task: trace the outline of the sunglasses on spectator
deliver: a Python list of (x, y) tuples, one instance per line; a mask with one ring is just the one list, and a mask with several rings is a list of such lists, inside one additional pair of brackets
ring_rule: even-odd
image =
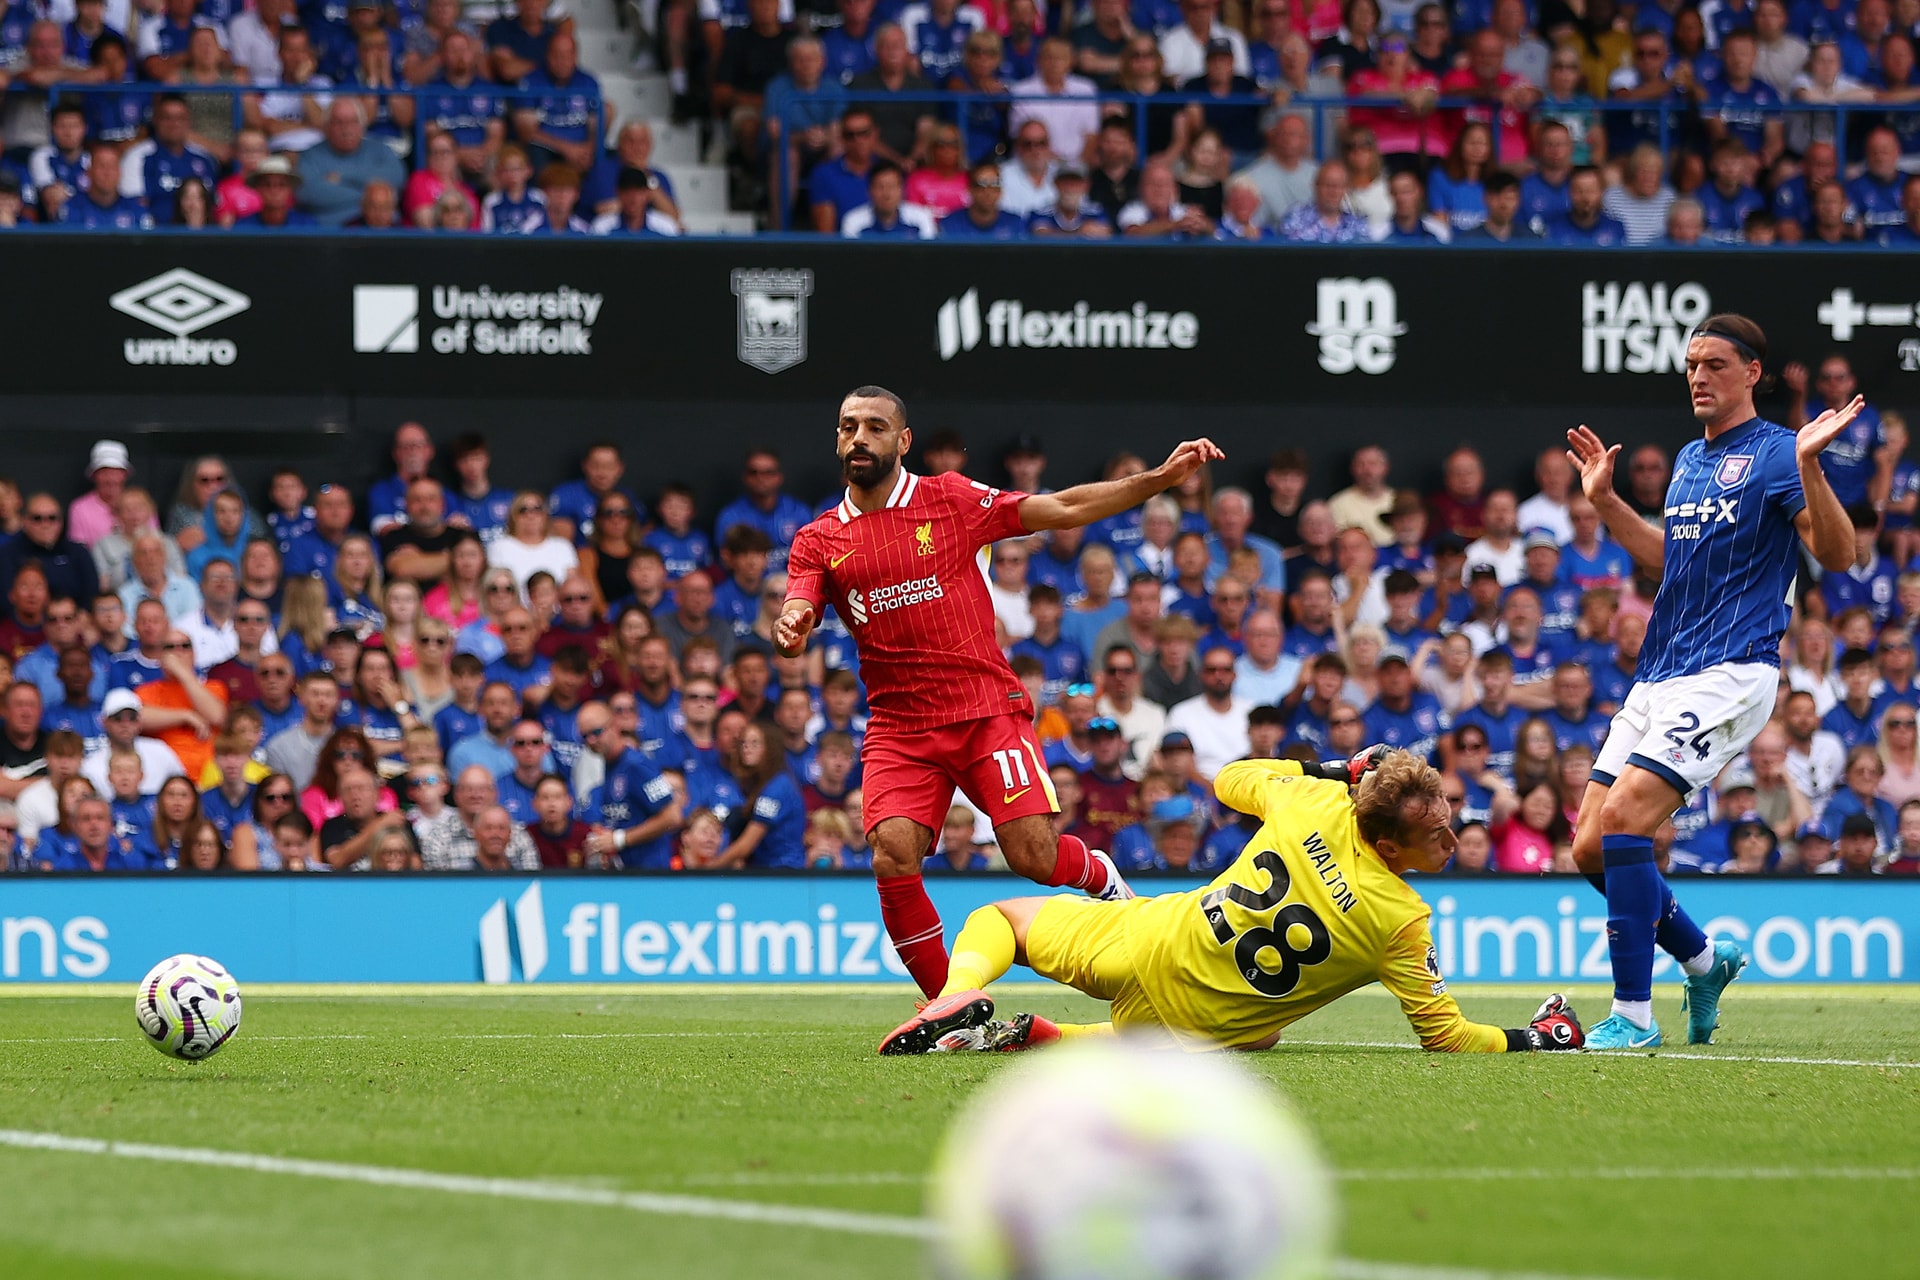
[(511, 740), (511, 745), (515, 747), (540, 747), (545, 745), (545, 738), (516, 738)]
[(196, 474), (196, 482), (202, 484), (225, 484), (229, 478), (225, 472)]
[(422, 786), (437, 785), (444, 781), (443, 775), (436, 773), (426, 773), (409, 779), (409, 786)]
[(364, 759), (364, 753), (357, 748), (349, 747), (335, 749), (334, 756), (339, 759)]
[(1916, 728), (1917, 722), (1911, 719), (1902, 719), (1900, 720), (1889, 720), (1885, 723), (1888, 729), (1895, 729), (1912, 730)]
[(421, 637), (416, 640), (416, 644), (423, 647), (447, 647), (450, 643), (449, 638), (435, 636), (431, 637)]
[(630, 507), (622, 506), (601, 508), (597, 514), (600, 519), (623, 519), (632, 517), (634, 513)]
[(524, 514), (539, 513), (545, 509), (537, 504), (522, 504), (512, 508), (513, 514)]
[(1131, 664), (1121, 665), (1110, 665), (1105, 666), (1105, 673), (1112, 676), (1131, 675), (1137, 673), (1137, 667)]
[(872, 136), (875, 131), (873, 127), (843, 129), (843, 136), (850, 138), (862, 138)]
[(1232, 665), (1204, 664), (1202, 669), (1205, 674), (1233, 674), (1236, 668)]
[(1076, 682), (1065, 686), (1064, 695), (1070, 697), (1094, 697), (1097, 689), (1089, 682)]
[(261, 798), (263, 802), (291, 803), (293, 799), (293, 793), (289, 791), (277, 791), (273, 792), (261, 792)]
[(240, 614), (235, 617), (236, 623), (267, 624), (270, 619), (264, 614)]
[(563, 603), (574, 603), (585, 602), (590, 603), (593, 597), (588, 593), (571, 593), (564, 594), (559, 597)]
[(711, 693), (704, 693), (682, 692), (682, 702), (691, 701), (712, 702), (717, 700), (717, 694)]
[(487, 586), (485, 590), (489, 593), (507, 593), (512, 592), (517, 593), (517, 589), (513, 584), (505, 583), (495, 583)]
[(106, 717), (107, 720), (112, 721), (131, 719), (137, 720), (139, 717), (139, 712), (134, 710), (123, 710), (114, 713)]
[(59, 513), (33, 512), (24, 517), (27, 521), (35, 523), (56, 523), (60, 518)]
[(257, 675), (261, 678), (290, 678), (293, 674), (290, 667), (263, 667), (258, 670)]
[(1480, 751), (1488, 749), (1488, 743), (1484, 741), (1478, 741), (1476, 742), (1463, 742), (1459, 745), (1459, 749), (1463, 751)]
[(185, 642), (170, 642), (159, 646), (161, 651), (191, 651), (192, 647), (191, 643)]

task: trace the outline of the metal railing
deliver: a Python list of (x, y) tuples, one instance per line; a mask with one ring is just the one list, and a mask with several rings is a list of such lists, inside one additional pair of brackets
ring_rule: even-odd
[[(1404, 106), (1399, 97), (1289, 97), (1283, 102), (1268, 93), (1216, 96), (1186, 91), (1149, 94), (1102, 92), (1092, 95), (1019, 95), (921, 91), (894, 93), (849, 89), (840, 100), (840, 113), (853, 106), (928, 104), (934, 117), (960, 129), (962, 156), (971, 156), (976, 108), (1010, 113), (1018, 104), (1093, 103), (1100, 116), (1131, 115), (1139, 164), (1149, 155), (1150, 113), (1196, 106), (1306, 114), (1317, 151), (1326, 159), (1349, 111), (1393, 111)], [(1668, 157), (1690, 129), (1707, 120), (1733, 116), (1742, 129), (1752, 119), (1831, 118), (1831, 137), (1845, 158), (1849, 125), (1868, 118), (1912, 116), (1920, 133), (1920, 103), (1848, 104), (1789, 103), (1776, 106), (1703, 107), (1687, 99), (1651, 101), (1584, 100), (1568, 103), (1537, 103), (1522, 113), (1528, 122), (1589, 114), (1609, 123), (1616, 117), (1653, 116), (1650, 140)], [(1432, 156), (1444, 155), (1446, 141), (1462, 117), (1488, 124), (1495, 164), (1502, 151), (1505, 107), (1497, 99), (1442, 97), (1426, 113), (1410, 118), (1419, 152)], [(803, 98), (780, 114), (783, 135), (790, 139), (798, 131), (816, 125), (822, 102)], [(783, 229), (792, 194), (784, 189), (786, 165), (777, 166), (774, 199), (775, 226)]]
[[(425, 157), (427, 131), (434, 121), (417, 108), (422, 102), (446, 98), (485, 98), (503, 102), (502, 115), (509, 141), (516, 141), (510, 117), (517, 104), (532, 106), (547, 96), (575, 96), (565, 90), (551, 94), (477, 81), (463, 90), (432, 86), (377, 88), (343, 85), (326, 86), (270, 84), (189, 85), (138, 81), (118, 84), (63, 83), (41, 88), (16, 84), (4, 91), (8, 97), (26, 94), (44, 95), (52, 107), (67, 98), (118, 97), (146, 97), (150, 116), (152, 101), (164, 96), (199, 97), (222, 96), (230, 98), (235, 133), (245, 125), (244, 102), (249, 98), (292, 95), (321, 98), (339, 97), (412, 99), (416, 104), (415, 121), (406, 134), (381, 132), (373, 119), (368, 122), (369, 138), (409, 137), (409, 151), (400, 154), (402, 159)], [(603, 94), (587, 94), (596, 118), (588, 139), (597, 157), (605, 144), (608, 122), (606, 102)], [(314, 130), (323, 131), (324, 125), (313, 125)]]

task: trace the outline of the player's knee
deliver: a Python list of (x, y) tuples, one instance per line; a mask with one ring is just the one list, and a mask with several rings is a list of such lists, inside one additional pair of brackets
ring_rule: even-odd
[(1615, 785), (1601, 805), (1598, 835), (1651, 835), (1653, 827), (1659, 825), (1656, 818), (1650, 826), (1643, 811), (1644, 807), (1627, 788)]

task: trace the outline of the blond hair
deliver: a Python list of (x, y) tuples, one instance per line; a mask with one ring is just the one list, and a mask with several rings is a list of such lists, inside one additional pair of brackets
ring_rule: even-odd
[(1407, 823), (1408, 806), (1427, 807), (1434, 803), (1445, 803), (1440, 771), (1409, 751), (1396, 750), (1387, 754), (1380, 765), (1363, 778), (1357, 790), (1355, 801), (1356, 818), (1361, 837), (1374, 846), (1382, 839), (1402, 840)]

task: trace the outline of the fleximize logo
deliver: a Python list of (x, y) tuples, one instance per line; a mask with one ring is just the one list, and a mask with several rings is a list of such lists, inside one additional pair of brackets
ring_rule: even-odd
[(1198, 319), (1194, 312), (1154, 310), (1146, 301), (1137, 301), (1125, 310), (1096, 310), (1085, 300), (1076, 301), (1070, 309), (1058, 311), (1034, 308), (1019, 300), (997, 299), (982, 308), (977, 289), (968, 289), (964, 294), (946, 300), (937, 311), (936, 334), (940, 357), (944, 362), (976, 349), (984, 339), (989, 347), (1099, 349), (1191, 350), (1198, 344)]
[(485, 983), (498, 985), (512, 982), (514, 943), (517, 939), (521, 974), (524, 982), (536, 981), (548, 963), (548, 943), (540, 883), (528, 887), (515, 902), (510, 922), (505, 898), (498, 899), (479, 919), (479, 938), (482, 978)]

